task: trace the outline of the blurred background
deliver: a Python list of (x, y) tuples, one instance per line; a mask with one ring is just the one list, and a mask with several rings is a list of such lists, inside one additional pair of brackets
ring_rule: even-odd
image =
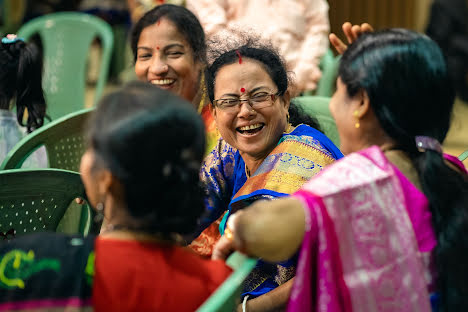
[[(468, 0), (329, 0), (329, 15), (331, 30), (344, 40), (340, 26), (346, 21), (353, 23), (369, 22), (376, 29), (392, 27), (403, 27), (427, 33), (439, 43), (447, 57), (451, 59), (452, 71), (457, 71), (456, 75), (459, 82), (459, 95), (456, 101), (452, 126), (444, 145), (447, 152), (457, 156), (468, 148), (468, 92), (466, 91), (468, 83), (467, 69), (468, 55)], [(132, 59), (127, 40), (128, 35), (132, 22), (153, 6), (166, 2), (185, 5), (185, 1), (143, 0), (0, 0), (0, 30), (3, 35), (16, 32), (26, 22), (36, 17), (59, 11), (78, 11), (88, 13), (99, 17), (111, 26), (114, 36), (114, 43), (107, 82), (103, 93), (111, 91), (127, 80), (133, 78)], [(96, 41), (92, 45), (88, 57), (88, 67), (85, 102), (86, 107), (92, 106), (95, 86), (98, 75), (97, 70), (101, 53), (100, 42)]]

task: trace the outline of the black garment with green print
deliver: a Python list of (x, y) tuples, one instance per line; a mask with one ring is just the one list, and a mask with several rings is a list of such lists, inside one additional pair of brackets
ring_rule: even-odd
[(77, 308), (91, 305), (92, 285), (94, 270), (94, 245), (95, 237), (91, 236), (86, 237), (61, 234), (57, 233), (39, 233), (15, 238), (9, 241), (0, 242), (0, 308), (16, 309), (20, 310), (30, 308), (54, 308), (72, 306)]

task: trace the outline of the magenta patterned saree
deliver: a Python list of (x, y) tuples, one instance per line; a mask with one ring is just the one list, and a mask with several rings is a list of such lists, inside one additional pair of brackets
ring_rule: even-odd
[(430, 254), (436, 243), (430, 220), (427, 198), (405, 178), (385, 157), (378, 147), (372, 147), (360, 152), (352, 154), (333, 164), (309, 182), (298, 192), (293, 195), (304, 203), (306, 214), (306, 231), (300, 253), (295, 282), (291, 293), (288, 311), (363, 311), (431, 311), (429, 293), (432, 281), (430, 271)]

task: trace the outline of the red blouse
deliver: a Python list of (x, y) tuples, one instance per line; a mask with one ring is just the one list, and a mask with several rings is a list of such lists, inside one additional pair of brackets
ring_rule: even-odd
[(97, 238), (95, 246), (95, 273), (93, 285), (93, 303), (95, 311), (195, 311), (231, 273), (231, 269), (226, 266), (224, 262), (207, 260), (202, 258), (190, 251), (176, 246), (165, 246), (154, 243), (144, 243), (136, 241), (131, 241)]

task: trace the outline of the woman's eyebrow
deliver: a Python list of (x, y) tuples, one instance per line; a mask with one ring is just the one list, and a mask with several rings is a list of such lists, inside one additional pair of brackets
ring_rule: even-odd
[(144, 50), (151, 51), (152, 49), (148, 47), (143, 46), (139, 46), (138, 48), (137, 46), (137, 50), (141, 50), (139, 49)]
[(258, 87), (257, 87), (253, 89), (249, 92), (250, 94), (260, 90), (261, 89), (271, 89), (266, 86), (260, 86)]
[(164, 47), (164, 51), (165, 50), (172, 48), (177, 47), (185, 49), (185, 46), (181, 44), (175, 43), (173, 44), (171, 44)]
[(226, 93), (228, 94), (224, 94), (219, 98), (222, 98), (228, 96), (235, 97), (239, 97), (239, 94), (231, 93)]

